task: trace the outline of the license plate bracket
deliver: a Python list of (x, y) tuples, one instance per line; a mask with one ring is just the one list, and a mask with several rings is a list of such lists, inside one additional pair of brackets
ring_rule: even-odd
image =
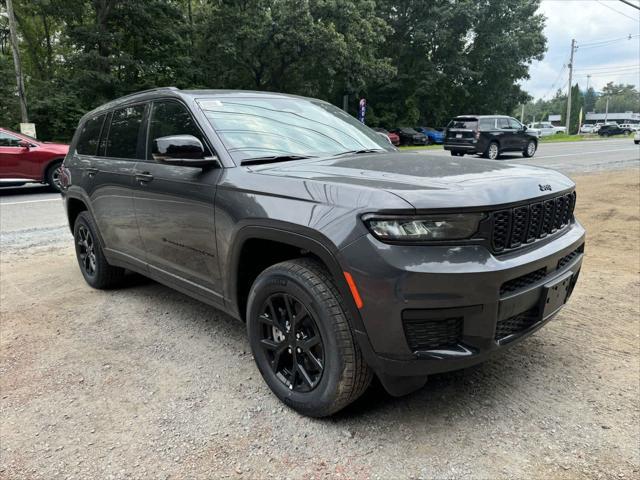
[(543, 292), (541, 296), (541, 319), (545, 319), (557, 312), (566, 302), (571, 288), (573, 273), (570, 271), (548, 283), (543, 286)]

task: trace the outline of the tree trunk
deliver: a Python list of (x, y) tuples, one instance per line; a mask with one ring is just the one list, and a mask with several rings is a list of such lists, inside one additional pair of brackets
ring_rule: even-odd
[(17, 85), (21, 114), (22, 123), (29, 123), (28, 116), (27, 105), (22, 72), (21, 67), (20, 55), (16, 29), (16, 23), (13, 9), (12, 0), (6, 0), (9, 26), (13, 57), (14, 61)]

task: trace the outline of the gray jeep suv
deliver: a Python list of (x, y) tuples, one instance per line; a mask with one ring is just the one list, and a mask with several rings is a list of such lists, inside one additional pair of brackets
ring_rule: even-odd
[(214, 306), (245, 322), (255, 362), (268, 386), (285, 403), (305, 415), (326, 417), (360, 397), (375, 374), (391, 395), (403, 395), (423, 386), (429, 374), (468, 367), (517, 342), (542, 326), (557, 313), (570, 296), (581, 268), (585, 232), (573, 215), (576, 198), (572, 181), (555, 171), (475, 159), (432, 157), (416, 152), (400, 153), (385, 139), (333, 105), (319, 100), (273, 93), (238, 91), (184, 91), (167, 87), (123, 97), (86, 114), (80, 122), (62, 169), (63, 197), (82, 275), (93, 288), (113, 288), (128, 270), (138, 272)]

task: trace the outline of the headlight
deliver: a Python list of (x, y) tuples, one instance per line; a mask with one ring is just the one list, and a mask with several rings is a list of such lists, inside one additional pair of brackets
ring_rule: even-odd
[(364, 222), (375, 237), (382, 241), (414, 242), (448, 240), (454, 240), (470, 238), (477, 231), (480, 220), (485, 216), (481, 213), (470, 213), (466, 214), (453, 214), (433, 215), (417, 217), (396, 217), (369, 215), (363, 218)]

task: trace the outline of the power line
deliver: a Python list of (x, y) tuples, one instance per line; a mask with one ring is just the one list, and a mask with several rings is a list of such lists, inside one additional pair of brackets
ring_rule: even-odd
[(621, 15), (640, 23), (640, 20), (637, 18), (632, 17), (606, 4), (600, 0), (596, 0), (598, 3)]
[(585, 71), (602, 70), (617, 69), (640, 68), (640, 64), (628, 64), (624, 65), (608, 65), (594, 66), (590, 66), (582, 67), (575, 70), (577, 71)]
[(591, 42), (587, 42), (580, 45), (584, 47), (598, 44), (615, 42), (621, 40), (629, 40), (633, 38), (640, 37), (640, 34), (630, 34), (623, 36), (614, 38), (598, 40)]

